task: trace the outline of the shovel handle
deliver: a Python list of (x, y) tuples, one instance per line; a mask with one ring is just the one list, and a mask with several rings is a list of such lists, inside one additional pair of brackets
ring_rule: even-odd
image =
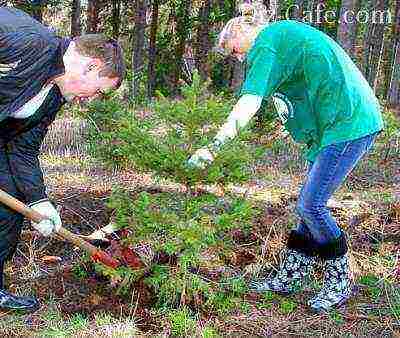
[[(89, 253), (95, 260), (101, 261), (107, 265), (111, 267), (116, 268), (119, 264), (119, 262), (108, 255), (104, 252), (63, 227), (61, 227), (57, 232), (58, 235)], [(23, 215), (30, 220), (36, 223), (38, 223), (48, 218), (42, 215), (15, 198), (0, 189), (0, 201), (12, 209), (18, 212)]]

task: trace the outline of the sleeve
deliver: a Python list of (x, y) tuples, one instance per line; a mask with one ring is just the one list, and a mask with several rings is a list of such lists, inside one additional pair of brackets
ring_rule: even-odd
[(240, 95), (250, 94), (262, 97), (267, 100), (277, 89), (286, 78), (285, 69), (283, 62), (275, 50), (266, 46), (259, 46), (250, 51), (248, 58), (248, 66), (244, 83), (243, 84)]
[(39, 92), (40, 88), (44, 86), (48, 80), (48, 75), (54, 63), (54, 56), (57, 50), (56, 43), (45, 39), (45, 37), (36, 32), (14, 32), (0, 35), (0, 113), (4, 114), (16, 111), (26, 102)]
[(7, 143), (7, 153), (9, 164), (9, 166), (18, 190), (24, 195), (25, 203), (29, 204), (41, 200), (47, 199), (46, 189), (44, 183), (43, 175), (38, 157), (40, 152), (40, 148), (48, 129), (46, 123), (41, 123), (30, 130), (20, 134)]

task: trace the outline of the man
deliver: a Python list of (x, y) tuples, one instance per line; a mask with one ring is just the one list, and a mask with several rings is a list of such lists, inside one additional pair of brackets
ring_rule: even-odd
[(318, 261), (322, 261), (324, 268), (324, 282), (322, 290), (309, 301), (309, 305), (314, 312), (326, 311), (347, 301), (354, 290), (347, 255), (348, 248), (345, 234), (339, 227), (327, 207), (327, 201), (339, 187), (361, 158), (367, 153), (374, 142), (377, 133), (383, 129), (383, 123), (378, 102), (371, 88), (356, 66), (340, 46), (325, 34), (305, 24), (288, 20), (265, 26), (265, 21), (257, 21), (254, 8), (246, 4), (246, 12), (240, 17), (232, 19), (226, 26), (220, 36), (218, 47), (226, 53), (247, 61), (246, 77), (241, 92), (241, 97), (210, 147), (197, 150), (188, 163), (202, 168), (213, 159), (222, 143), (238, 134), (237, 129), (245, 126), (258, 110), (262, 102), (272, 96), (279, 115), (285, 127), (296, 141), (308, 145), (307, 159), (310, 163), (308, 175), (300, 193), (296, 210), (300, 219), (299, 225), (290, 233), (284, 258), (275, 277), (251, 284), (255, 290), (261, 292), (269, 290), (285, 294), (297, 291), (299, 285), (312, 270)]
[[(47, 197), (38, 158), (40, 147), (49, 126), (64, 103), (70, 101), (92, 98), (107, 90), (118, 88), (125, 74), (125, 67), (122, 50), (115, 41), (106, 39), (103, 35), (85, 35), (72, 40), (57, 37), (48, 29), (20, 10), (0, 6), (0, 188), (29, 205), (49, 219), (33, 225), (39, 232), (46, 236), (57, 231), (61, 225), (59, 214)], [(39, 305), (35, 298), (17, 296), (5, 291), (3, 283), (3, 275), (4, 263), (12, 258), (20, 235), (23, 219), (21, 215), (0, 204), (0, 308), (30, 311), (37, 309)]]

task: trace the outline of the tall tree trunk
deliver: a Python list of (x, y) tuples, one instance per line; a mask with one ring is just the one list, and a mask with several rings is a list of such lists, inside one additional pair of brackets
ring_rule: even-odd
[(266, 7), (268, 11), (269, 19), (272, 23), (272, 21), (276, 21), (280, 14), (280, 7), (279, 0), (264, 0), (263, 3)]
[(357, 31), (356, 28), (357, 24), (356, 20), (351, 20), (348, 15), (352, 12), (355, 13), (357, 5), (357, 0), (342, 0), (342, 4), (341, 6), (339, 23), (337, 35), (337, 39), (338, 41), (344, 49), (350, 56), (354, 56), (355, 43), (356, 41), (355, 36)]
[[(377, 21), (379, 22), (369, 24), (368, 34), (366, 36), (365, 45), (366, 43), (365, 66), (365, 75), (372, 88), (375, 90), (377, 86), (378, 75), (382, 59), (383, 47), (383, 40), (385, 28), (385, 22), (381, 22)], [(389, 4), (389, 0), (378, 0), (373, 11), (387, 11)]]
[(233, 59), (232, 75), (231, 79), (230, 88), (235, 92), (237, 92), (240, 88), (244, 80), (245, 76), (245, 64), (235, 59)]
[[(356, 56), (357, 41), (359, 30), (359, 26), (357, 22), (355, 22), (355, 24), (350, 26), (351, 30), (350, 34), (351, 44), (353, 47), (351, 54), (355, 60), (357, 55)], [(361, 9), (362, 1), (360, 0), (355, 0), (356, 4), (355, 5), (355, 13), (359, 13)]]
[(133, 44), (132, 67), (133, 74), (132, 87), (132, 97), (135, 102), (138, 98), (140, 81), (143, 73), (144, 63), (144, 40), (146, 21), (146, 0), (135, 0), (135, 15), (134, 22), (135, 22), (133, 38)]
[(302, 21), (303, 19), (303, 15), (307, 0), (295, 0), (294, 6), (294, 10), (292, 15), (295, 20)]
[(159, 0), (153, 0), (152, 9), (152, 17), (150, 33), (149, 49), (148, 78), (148, 84), (147, 88), (148, 94), (148, 98), (151, 99), (154, 94), (155, 85), (156, 81), (156, 74), (155, 69), (157, 54), (157, 50), (156, 46), (158, 26), (159, 6)]
[(187, 38), (189, 33), (190, 25), (190, 19), (191, 1), (185, 0), (180, 0), (180, 2), (177, 6), (175, 14), (176, 30), (176, 34), (178, 38), (177, 43), (175, 47), (175, 62), (174, 81), (173, 85), (174, 93), (177, 94), (180, 80), (183, 76), (182, 67), (183, 69), (183, 58), (185, 51)]
[(112, 20), (113, 34), (113, 38), (118, 40), (120, 28), (120, 24), (121, 20), (120, 21), (121, 4), (121, 0), (113, 0), (112, 3)]
[(324, 14), (327, 6), (326, 1), (327, 0), (311, 0), (309, 6), (310, 11), (312, 11), (312, 20), (311, 24), (315, 27), (320, 29), (323, 27), (324, 23)]
[(81, 0), (72, 0), (71, 15), (71, 36), (73, 37), (81, 35), (82, 30), (81, 29)]
[(269, 8), (272, 12), (270, 13), (273, 13), (273, 16), (271, 16), (271, 21), (275, 21), (279, 19), (280, 15), (280, 1), (278, 0), (270, 0), (270, 4)]
[(88, 0), (87, 13), (87, 26), (86, 33), (98, 33), (99, 15), (100, 5), (99, 0)]
[(393, 39), (393, 44), (392, 48), (393, 52), (392, 63), (392, 69), (389, 89), (387, 97), (388, 105), (391, 107), (396, 107), (400, 113), (400, 0), (396, 0), (395, 21)]
[(209, 77), (209, 67), (207, 61), (207, 56), (211, 48), (211, 43), (209, 33), (209, 26), (210, 28), (209, 19), (211, 7), (211, 0), (204, 0), (203, 5), (200, 7), (199, 14), (200, 21), (197, 30), (195, 48), (194, 47), (195, 57), (195, 61), (196, 67), (203, 81)]

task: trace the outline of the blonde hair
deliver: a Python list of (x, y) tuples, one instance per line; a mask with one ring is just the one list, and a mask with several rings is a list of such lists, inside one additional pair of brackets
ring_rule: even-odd
[(216, 51), (228, 55), (232, 53), (234, 46), (245, 51), (249, 48), (261, 29), (263, 29), (269, 22), (268, 12), (264, 4), (258, 0), (252, 3), (243, 2), (239, 7), (240, 16), (231, 19), (228, 22), (220, 33), (217, 44)]

